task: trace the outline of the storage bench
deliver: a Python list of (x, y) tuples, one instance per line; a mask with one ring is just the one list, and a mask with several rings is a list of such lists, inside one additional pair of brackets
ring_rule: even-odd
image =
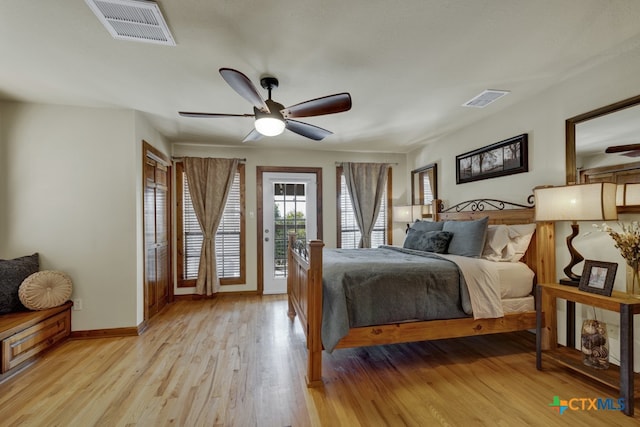
[(71, 332), (71, 309), (72, 305), (70, 301), (60, 306), (47, 310), (11, 313), (0, 315), (0, 382), (27, 365), (44, 352), (68, 337)]

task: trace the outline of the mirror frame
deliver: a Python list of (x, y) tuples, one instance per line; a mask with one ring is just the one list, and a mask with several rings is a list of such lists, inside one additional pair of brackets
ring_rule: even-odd
[(632, 97), (576, 116), (566, 120), (565, 124), (566, 138), (566, 145), (565, 149), (566, 157), (566, 184), (573, 184), (577, 183), (576, 157), (576, 144), (575, 137), (576, 125), (582, 122), (616, 112), (633, 106), (640, 105), (640, 95)]
[(437, 169), (437, 163), (432, 163), (427, 165), (411, 171), (411, 205), (414, 205), (416, 198), (416, 194), (415, 181), (416, 175), (420, 175), (420, 174), (433, 169), (433, 185), (434, 189), (433, 194), (433, 198), (434, 200), (438, 199), (438, 192)]

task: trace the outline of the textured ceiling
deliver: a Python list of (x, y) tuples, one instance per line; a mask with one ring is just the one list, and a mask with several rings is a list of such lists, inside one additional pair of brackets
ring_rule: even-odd
[[(281, 81), (272, 98), (286, 106), (325, 95), (346, 91), (352, 93), (353, 107), (349, 112), (303, 120), (333, 131), (333, 135), (318, 143), (289, 132), (245, 145), (367, 151), (405, 152), (517, 103), (578, 72), (640, 46), (640, 1), (634, 0), (314, 0), (216, 0), (163, 0), (158, 2), (177, 44), (173, 47), (114, 40), (82, 0), (4, 0), (0, 2), (0, 99), (56, 104), (133, 109), (144, 113), (155, 127), (171, 141), (241, 146), (241, 140), (252, 128), (252, 118), (199, 119), (178, 117), (177, 110), (222, 113), (252, 113), (251, 105), (231, 89), (216, 71), (221, 67), (232, 67), (245, 73), (259, 89), (259, 78), (268, 73)], [(504, 89), (512, 92), (483, 110), (459, 106), (485, 89)]]

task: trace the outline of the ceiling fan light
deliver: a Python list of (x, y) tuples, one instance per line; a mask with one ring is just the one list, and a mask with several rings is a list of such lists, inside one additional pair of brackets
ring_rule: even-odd
[(261, 134), (265, 136), (274, 136), (279, 135), (284, 132), (285, 126), (285, 122), (277, 118), (271, 117), (262, 117), (255, 120), (254, 125), (256, 130)]

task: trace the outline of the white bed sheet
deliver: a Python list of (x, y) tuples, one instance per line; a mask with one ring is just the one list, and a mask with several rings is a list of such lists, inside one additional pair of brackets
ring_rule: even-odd
[(518, 298), (527, 296), (531, 294), (533, 287), (534, 272), (524, 263), (520, 262), (495, 262), (498, 272), (500, 287), (500, 296), (502, 300), (513, 298)]
[(500, 302), (502, 302), (503, 310), (505, 314), (526, 312), (535, 310), (535, 301), (533, 295), (529, 295), (529, 296), (517, 298), (504, 299)]

